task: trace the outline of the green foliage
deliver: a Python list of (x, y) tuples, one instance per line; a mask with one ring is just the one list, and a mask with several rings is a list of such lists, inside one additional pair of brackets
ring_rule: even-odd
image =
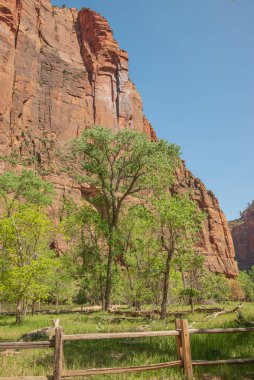
[(0, 197), (1, 203), (4, 207), (4, 211), (10, 216), (11, 213), (22, 204), (27, 202), (31, 204), (41, 206), (45, 206), (51, 203), (52, 199), (53, 192), (53, 188), (52, 184), (41, 179), (36, 175), (33, 171), (23, 170), (20, 175), (12, 172), (6, 172), (0, 176)]
[[(169, 190), (173, 180), (174, 173), (179, 162), (179, 148), (162, 140), (158, 142), (150, 142), (146, 135), (126, 129), (114, 134), (110, 130), (97, 126), (84, 131), (81, 137), (72, 143), (72, 161), (67, 163), (79, 181), (86, 181), (91, 185), (92, 191), (88, 198), (76, 204), (73, 200), (64, 198), (59, 214), (59, 229), (54, 228), (47, 215), (45, 208), (52, 202), (52, 185), (36, 176), (34, 172), (25, 170), (18, 174), (8, 172), (0, 176), (0, 196), (1, 208), (0, 231), (0, 300), (17, 304), (17, 316), (25, 312), (27, 304), (46, 299), (50, 302), (69, 304), (74, 301), (82, 305), (99, 303), (107, 309), (111, 302), (128, 304), (139, 309), (149, 304), (156, 309), (161, 305), (161, 316), (166, 316), (167, 303), (184, 301), (190, 303), (193, 311), (194, 304), (208, 299), (212, 301), (230, 299), (230, 282), (223, 277), (210, 274), (205, 268), (204, 255), (197, 250), (200, 229), (206, 216), (188, 194), (172, 195)], [(239, 280), (248, 300), (254, 299), (254, 268), (248, 273), (240, 273)], [(57, 233), (60, 240), (64, 237), (67, 251), (56, 258), (49, 247), (53, 245)]]
[(116, 243), (121, 257), (122, 268), (121, 275), (124, 284), (123, 289), (125, 302), (134, 305), (139, 309), (144, 303), (158, 305), (158, 298), (157, 296), (160, 291), (161, 281), (161, 273), (163, 266), (163, 261), (160, 252), (160, 244), (154, 232), (155, 229), (153, 215), (143, 206), (133, 206), (130, 210), (123, 215), (121, 219)]
[[(225, 298), (228, 289), (225, 282), (216, 280), (204, 270), (204, 257), (196, 249), (200, 229), (205, 216), (187, 194), (183, 195), (171, 195), (168, 190), (172, 183), (175, 170), (179, 162), (179, 148), (162, 140), (158, 142), (150, 142), (145, 134), (125, 129), (115, 134), (103, 127), (97, 126), (85, 130), (80, 138), (74, 141), (72, 147), (72, 164), (80, 181), (85, 181), (96, 187), (87, 201), (76, 205), (72, 200), (65, 199), (59, 213), (60, 225), (58, 233), (64, 235), (69, 250), (59, 258), (54, 258), (49, 246), (53, 236), (53, 226), (43, 210), (52, 200), (52, 186), (38, 177), (31, 171), (23, 171), (20, 175), (8, 172), (0, 177), (0, 197), (3, 208), (0, 230), (0, 243), (3, 248), (0, 258), (1, 284), (0, 292), (2, 299), (20, 304), (46, 298), (55, 303), (71, 303), (74, 298), (79, 303), (110, 305), (110, 301), (128, 303), (139, 308), (147, 303), (156, 307), (161, 303), (168, 304), (168, 290), (171, 289), (171, 300), (179, 300), (183, 297), (191, 299), (191, 304), (207, 297), (219, 299)], [(245, 286), (250, 288), (250, 281), (245, 278)], [(18, 289), (18, 278), (21, 284)]]
[[(153, 201), (153, 205), (152, 212), (156, 221), (158, 238), (161, 243), (161, 248), (165, 255), (164, 276), (162, 289), (161, 317), (165, 317), (167, 307), (170, 278), (170, 274), (172, 267), (173, 259), (178, 259), (178, 267), (181, 259), (181, 257), (183, 261), (187, 253), (188, 259), (181, 263), (182, 271), (191, 270), (184, 267), (187, 262), (191, 263), (190, 256), (195, 250), (195, 244), (197, 243), (198, 235), (205, 217), (204, 213), (198, 209), (197, 204), (191, 200), (187, 194), (183, 195), (173, 195), (165, 194), (160, 197), (156, 197)], [(193, 263), (191, 268), (194, 268)]]
[(175, 268), (177, 268), (182, 274), (183, 285), (183, 289), (179, 292), (179, 296), (187, 301), (191, 305), (193, 313), (194, 304), (203, 300), (202, 296), (204, 295), (203, 288), (204, 290), (204, 283), (206, 280), (207, 271), (204, 266), (204, 257), (201, 253), (196, 250), (194, 245), (189, 249), (191, 250), (182, 251), (181, 254), (176, 257), (174, 261)]
[(50, 239), (52, 238), (53, 228), (52, 223), (48, 217), (43, 211), (43, 207), (47, 205), (51, 202), (52, 190), (52, 185), (42, 180), (31, 171), (24, 170), (20, 175), (11, 172), (7, 172), (0, 176), (0, 191), (1, 209), (2, 213), (0, 221), (0, 244), (1, 248), (0, 257), (0, 297), (2, 300), (16, 303), (17, 307), (17, 321), (20, 322), (20, 315), (25, 313), (27, 303), (39, 299), (47, 298), (48, 292), (48, 282), (52, 273), (53, 261), (53, 253), (49, 250)]
[(94, 207), (88, 204), (76, 205), (71, 200), (65, 200), (63, 215), (65, 215), (61, 224), (65, 238), (72, 246), (75, 257), (71, 257), (78, 262), (77, 269), (77, 274), (79, 277), (79, 290), (74, 299), (80, 304), (89, 303), (103, 303), (106, 271), (106, 260), (107, 256), (105, 252), (106, 248), (107, 225), (104, 220)]
[(193, 300), (195, 299), (198, 300), (199, 295), (200, 297), (200, 292), (199, 290), (192, 287), (184, 289), (180, 292), (181, 297), (182, 296), (186, 296)]
[(79, 179), (86, 181), (97, 187), (101, 190), (100, 199), (107, 212), (107, 218), (111, 224), (114, 217), (118, 215), (122, 204), (128, 195), (137, 194), (144, 190), (151, 188), (164, 189), (172, 183), (174, 169), (178, 163), (179, 149), (175, 144), (169, 144), (162, 140), (157, 143), (149, 141), (147, 135), (126, 129), (114, 134), (111, 130), (98, 126), (84, 130), (80, 138), (75, 140), (73, 144), (73, 151), (81, 166), (83, 173)]
[(0, 295), (3, 300), (16, 303), (19, 308), (22, 301), (28, 302), (36, 299), (47, 298), (48, 280), (51, 274), (51, 269), (53, 266), (53, 257), (52, 253), (49, 249), (50, 232), (52, 231), (52, 225), (48, 217), (39, 210), (37, 206), (31, 204), (21, 205), (18, 211), (14, 212), (10, 217), (6, 217), (0, 220), (0, 244), (2, 248), (0, 255), (0, 276), (1, 282), (0, 291)]
[(98, 210), (107, 227), (107, 233), (106, 237), (108, 247), (107, 252), (108, 256), (105, 292), (105, 308), (109, 308), (112, 286), (113, 267), (114, 259), (119, 251), (115, 244), (119, 219), (123, 211), (123, 207), (126, 203), (127, 197), (144, 195), (144, 191), (156, 191), (157, 196), (164, 191), (172, 182), (174, 171), (179, 161), (179, 148), (173, 144), (169, 144), (162, 140), (156, 143), (149, 141), (147, 135), (126, 129), (122, 130), (115, 134), (111, 130), (98, 126), (92, 128), (86, 129), (79, 138), (74, 141), (72, 147), (75, 171), (79, 171), (79, 181), (86, 181), (97, 188), (97, 195), (89, 198)]
[(217, 302), (230, 300), (230, 298), (231, 290), (229, 281), (223, 276), (225, 275), (212, 273), (207, 271), (206, 275), (206, 279), (203, 283), (203, 299), (209, 300), (209, 299)]
[(197, 204), (189, 198), (187, 194), (185, 195), (172, 195), (174, 196), (165, 195), (155, 198), (153, 202), (155, 209), (154, 215), (158, 223), (159, 231), (162, 241), (163, 247), (167, 250), (171, 247), (179, 253), (185, 252), (193, 247), (193, 243), (198, 240), (198, 234), (202, 225), (202, 223), (205, 218), (205, 213), (198, 209)]
[(60, 304), (71, 304), (75, 295), (77, 291), (77, 284), (75, 280), (76, 270), (76, 263), (71, 256), (66, 253), (59, 257), (60, 258), (55, 258), (52, 264), (54, 265), (51, 271), (53, 275), (48, 278), (47, 286), (48, 296), (48, 300), (54, 303), (58, 306)]
[(248, 301), (254, 301), (254, 266), (252, 266), (251, 270), (248, 272), (244, 271), (240, 271), (238, 278), (238, 281), (245, 294), (245, 300)]

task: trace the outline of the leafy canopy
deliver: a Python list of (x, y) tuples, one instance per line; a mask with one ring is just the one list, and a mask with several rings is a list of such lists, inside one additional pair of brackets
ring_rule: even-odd
[(169, 250), (183, 252), (189, 251), (193, 250), (194, 245), (198, 238), (198, 234), (200, 230), (205, 217), (205, 213), (198, 209), (196, 202), (192, 201), (188, 195), (189, 194), (181, 195), (176, 194), (170, 197), (167, 194), (158, 198), (153, 200), (155, 218), (157, 219), (163, 248), (167, 251)]
[(0, 176), (0, 199), (4, 206), (5, 210), (9, 216), (16, 207), (19, 207), (19, 205), (26, 202), (40, 206), (45, 206), (51, 203), (52, 200), (53, 188), (52, 184), (41, 179), (32, 171), (27, 170), (23, 170), (20, 175), (13, 172), (6, 172)]
[(125, 300), (134, 305), (139, 306), (143, 303), (153, 303), (157, 301), (158, 289), (161, 289), (161, 273), (163, 270), (163, 258), (161, 254), (160, 243), (155, 233), (155, 222), (153, 216), (146, 207), (139, 205), (134, 205), (121, 218), (117, 236), (116, 246), (121, 254), (122, 269), (120, 273), (123, 284), (122, 288), (122, 292), (125, 296)]
[(126, 129), (122, 130), (115, 134), (110, 130), (99, 126), (95, 126), (84, 131), (81, 136), (73, 142), (73, 151), (80, 165), (82, 174), (78, 179), (85, 181), (98, 188), (101, 192), (101, 197), (100, 199), (107, 210), (107, 219), (114, 223), (117, 218), (122, 204), (127, 196), (135, 194), (136, 195), (144, 190), (152, 189), (156, 188), (157, 192), (161, 189), (168, 188), (172, 182), (174, 171), (178, 163), (179, 153), (179, 147), (162, 140), (158, 142), (151, 142), (145, 134)]
[(52, 224), (49, 218), (34, 205), (30, 204), (26, 204), (21, 206), (19, 210), (14, 212), (10, 217), (6, 217), (0, 220), (0, 243), (1, 247), (0, 256), (0, 297), (11, 302), (19, 302), (25, 299), (30, 301), (36, 297), (45, 297), (47, 288), (45, 278), (50, 275), (50, 271), (53, 266), (53, 255), (49, 248), (49, 244), (52, 228)]

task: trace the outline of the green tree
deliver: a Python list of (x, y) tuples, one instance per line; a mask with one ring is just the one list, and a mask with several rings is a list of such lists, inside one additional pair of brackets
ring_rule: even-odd
[(244, 292), (246, 301), (253, 301), (254, 299), (254, 267), (252, 266), (251, 270), (248, 272), (244, 271), (240, 271), (239, 275), (237, 279), (240, 285)]
[(45, 277), (51, 272), (47, 268), (51, 266), (50, 262), (52, 255), (49, 249), (50, 238), (53, 227), (49, 219), (43, 211), (43, 208), (52, 202), (53, 188), (51, 184), (38, 177), (33, 171), (24, 170), (19, 174), (12, 172), (6, 172), (0, 176), (0, 202), (1, 206), (0, 223), (0, 243), (1, 247), (0, 260), (1, 292), (1, 297), (5, 300), (16, 302), (17, 323), (25, 312), (27, 302), (42, 298), (47, 295)]
[(191, 201), (188, 195), (164, 195), (154, 200), (153, 205), (153, 213), (158, 225), (158, 237), (161, 242), (162, 249), (165, 254), (165, 264), (163, 276), (161, 311), (161, 318), (165, 318), (167, 308), (169, 292), (170, 273), (173, 258), (188, 250), (192, 250), (197, 242), (198, 236), (204, 217), (204, 213), (199, 210), (195, 202)]
[(59, 304), (71, 304), (77, 290), (76, 271), (76, 263), (73, 259), (73, 257), (68, 255), (68, 252), (66, 252), (54, 260), (54, 267), (52, 270), (52, 275), (47, 279), (48, 297), (49, 301), (54, 303), (56, 306), (56, 311), (59, 312)]
[(254, 283), (254, 266), (252, 266), (250, 270), (249, 269), (248, 274)]
[[(198, 251), (193, 246), (186, 250), (187, 251), (182, 251), (180, 255), (176, 258), (175, 263), (176, 267), (178, 268), (182, 275), (183, 284), (183, 288), (179, 295), (188, 297), (188, 303), (191, 307), (191, 312), (194, 313), (194, 303), (201, 299), (202, 295), (203, 284), (207, 277), (206, 275), (207, 271), (205, 268), (204, 263), (205, 259), (202, 253)], [(192, 246), (193, 244), (192, 240), (191, 242)]]
[(203, 298), (204, 299), (209, 299), (217, 302), (224, 301), (228, 301), (230, 298), (231, 292), (230, 281), (222, 274), (218, 274), (207, 271), (206, 272), (206, 277), (203, 282), (202, 292)]
[(53, 266), (53, 253), (49, 250), (50, 234), (52, 230), (52, 225), (48, 217), (34, 205), (30, 204), (26, 204), (19, 207), (18, 211), (13, 212), (11, 216), (0, 219), (0, 243), (1, 247), (0, 260), (0, 279), (1, 281), (0, 292), (2, 299), (16, 304), (16, 322), (20, 323), (22, 316), (25, 315), (27, 303), (36, 299), (42, 299), (46, 297), (48, 293), (47, 282), (46, 278), (50, 277)]
[(157, 192), (161, 189), (168, 188), (172, 181), (174, 171), (178, 162), (179, 148), (173, 144), (169, 144), (162, 140), (156, 143), (149, 141), (147, 135), (126, 129), (114, 134), (111, 130), (98, 126), (85, 130), (79, 139), (74, 140), (73, 147), (75, 171), (79, 169), (81, 174), (79, 178), (80, 181), (85, 181), (97, 188), (97, 195), (92, 197), (91, 199), (98, 209), (107, 224), (107, 243), (108, 247), (107, 270), (105, 290), (105, 309), (109, 309), (111, 299), (113, 264), (115, 255), (116, 255), (114, 242), (120, 216), (124, 205), (129, 197), (134, 195), (137, 196), (156, 187)]
[(67, 241), (71, 242), (72, 251), (74, 251), (76, 256), (74, 260), (80, 264), (77, 267), (77, 274), (81, 280), (79, 284), (80, 288), (77, 297), (78, 302), (82, 304), (87, 303), (85, 302), (96, 303), (101, 302), (103, 309), (105, 304), (104, 294), (106, 273), (106, 263), (107, 255), (105, 254), (106, 248), (106, 242), (105, 235), (107, 230), (107, 226), (104, 220), (101, 216), (91, 204), (86, 203), (79, 205), (75, 204), (73, 201), (67, 200), (64, 206), (65, 211), (62, 223), (62, 230)]
[(160, 246), (155, 231), (154, 218), (150, 211), (143, 206), (132, 206), (121, 218), (119, 226), (119, 231), (117, 244), (120, 254), (122, 269), (121, 273), (124, 285), (123, 289), (125, 301), (126, 301), (140, 311), (142, 303), (151, 304), (155, 307), (158, 303), (161, 283), (161, 273), (163, 262), (160, 252)]
[(10, 216), (12, 212), (19, 208), (23, 204), (27, 202), (34, 205), (41, 206), (46, 206), (50, 204), (52, 200), (53, 190), (53, 186), (49, 182), (45, 181), (40, 178), (32, 171), (27, 170), (23, 170), (21, 174), (17, 174), (13, 172), (6, 172), (0, 176), (0, 197), (2, 213), (3, 218), (5, 215)]

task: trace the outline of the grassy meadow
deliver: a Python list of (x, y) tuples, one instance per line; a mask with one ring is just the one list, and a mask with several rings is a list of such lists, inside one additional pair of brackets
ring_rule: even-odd
[[(65, 369), (80, 369), (100, 367), (107, 367), (148, 364), (177, 360), (175, 338), (171, 337), (155, 338), (128, 339), (97, 341), (88, 341), (66, 342), (64, 347)], [(174, 329), (174, 317), (170, 317), (164, 320), (153, 321), (148, 318), (138, 317), (125, 320), (116, 320), (120, 317), (100, 311), (89, 314), (74, 313), (70, 314), (59, 314), (58, 316), (66, 334), (70, 333), (135, 331), (139, 326), (148, 325), (148, 330)], [(254, 358), (254, 333), (195, 335), (191, 336), (191, 343), (193, 360), (208, 360), (238, 358)], [(38, 349), (37, 350), (5, 351), (0, 352), (0, 376), (43, 375), (51, 375), (53, 366), (53, 349)], [(0, 342), (9, 341), (18, 341), (23, 334), (47, 326), (51, 326), (55, 315), (33, 315), (28, 314), (21, 325), (15, 325), (15, 316), (0, 316)], [(222, 366), (194, 368), (195, 379), (254, 379), (254, 366), (248, 365)], [(205, 320), (206, 314), (196, 313), (185, 316), (193, 328), (238, 327), (246, 327), (237, 321), (236, 314), (221, 315), (214, 319)], [(93, 379), (169, 379), (176, 380), (185, 379), (182, 369), (175, 368), (134, 374), (94, 376)], [(246, 303), (243, 309), (243, 317), (249, 321), (254, 321), (254, 304)], [(235, 304), (231, 303), (226, 306), (227, 310), (233, 308)]]

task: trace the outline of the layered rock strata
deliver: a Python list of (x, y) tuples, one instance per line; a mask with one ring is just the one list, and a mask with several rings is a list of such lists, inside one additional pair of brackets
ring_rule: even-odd
[(254, 203), (250, 204), (246, 210), (241, 213), (241, 217), (238, 219), (230, 222), (229, 224), (233, 239), (236, 255), (236, 260), (239, 265), (239, 269), (243, 270), (247, 270), (251, 268), (254, 264)]
[[(95, 124), (99, 124), (116, 131), (126, 127), (145, 132), (152, 141), (157, 139), (155, 132), (143, 113), (141, 96), (129, 78), (128, 67), (128, 54), (120, 49), (105, 18), (89, 9), (80, 10), (53, 7), (48, 0), (2, 0), (0, 7), (0, 139), (1, 171), (6, 170), (11, 164), (28, 165), (53, 182), (60, 198), (63, 193), (74, 193), (76, 197), (81, 197), (82, 193), (92, 191), (88, 186), (76, 187), (61, 168), (61, 157), (60, 152), (68, 141), (78, 136), (84, 128)], [(232, 278), (237, 274), (237, 267), (234, 258), (234, 249), (225, 217), (214, 195), (182, 165), (176, 173), (177, 178), (173, 191), (180, 192), (188, 190), (201, 208), (207, 210), (208, 218), (204, 225), (200, 242), (200, 248), (206, 256), (207, 264), (211, 271), (223, 273)]]
[(176, 180), (172, 190), (177, 193), (189, 192), (190, 196), (199, 205), (200, 209), (204, 210), (207, 216), (200, 234), (199, 249), (205, 255), (208, 268), (213, 272), (224, 273), (229, 277), (234, 277), (238, 272), (237, 262), (234, 260), (235, 254), (232, 238), (225, 215), (220, 208), (218, 200), (210, 190), (207, 190), (205, 186), (200, 179), (196, 178), (186, 167), (184, 161), (176, 172)]

